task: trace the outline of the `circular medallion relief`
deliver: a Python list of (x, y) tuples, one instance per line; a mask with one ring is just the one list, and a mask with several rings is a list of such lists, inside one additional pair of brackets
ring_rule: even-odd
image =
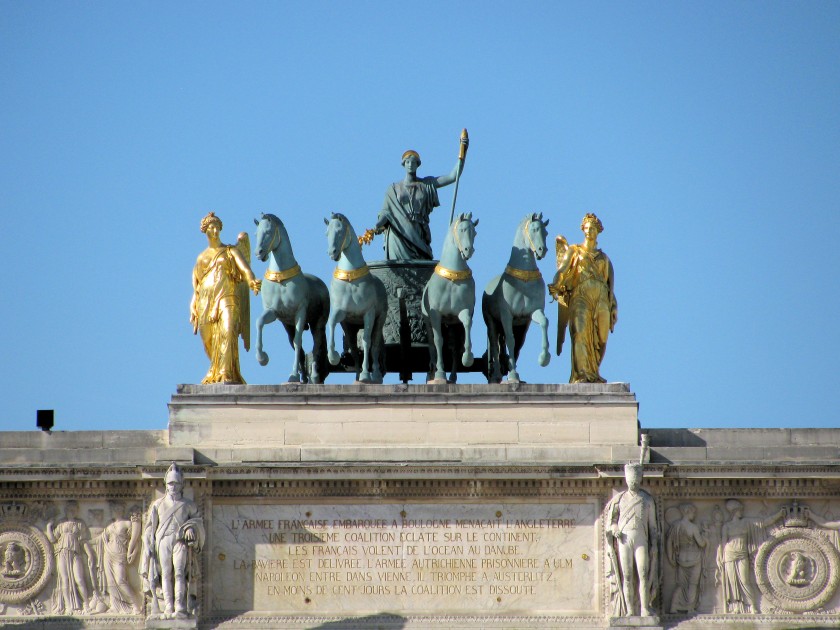
[(758, 585), (765, 597), (780, 609), (792, 612), (804, 612), (822, 607), (832, 598), (840, 581), (840, 556), (832, 544), (818, 532), (803, 528), (789, 528), (762, 544), (756, 556), (755, 565)]
[(15, 604), (28, 601), (42, 590), (52, 574), (54, 563), (51, 545), (44, 534), (31, 525), (15, 522), (0, 523), (0, 603)]

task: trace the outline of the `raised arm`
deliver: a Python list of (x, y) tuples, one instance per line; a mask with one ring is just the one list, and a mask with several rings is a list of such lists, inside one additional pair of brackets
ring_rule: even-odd
[(766, 520), (760, 521), (760, 525), (763, 527), (767, 527), (773, 524), (782, 518), (787, 515), (787, 509), (783, 507), (777, 512), (773, 515), (769, 516)]
[[(453, 169), (448, 175), (443, 175), (436, 178), (436, 186), (439, 188), (449, 185), (455, 182), (462, 172), (466, 160), (459, 156)], [(466, 135), (462, 135), (460, 142), (463, 147), (461, 150), (461, 155), (465, 156), (469, 143), (469, 139)]]
[(812, 521), (816, 524), (824, 528), (829, 529), (840, 530), (840, 521), (829, 521), (813, 513), (808, 509), (806, 507), (806, 516)]
[(440, 176), (436, 178), (436, 186), (439, 188), (444, 187), (453, 183), (463, 170), (464, 163), (458, 160), (452, 170), (449, 174)]

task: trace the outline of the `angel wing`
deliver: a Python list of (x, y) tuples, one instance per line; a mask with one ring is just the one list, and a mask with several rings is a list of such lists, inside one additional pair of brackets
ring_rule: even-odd
[[(243, 341), (245, 350), (249, 352), (250, 346), (250, 301), (249, 288), (247, 282), (243, 280), (237, 283), (236, 291), (236, 295), (240, 310), (240, 335)], [(251, 249), (249, 237), (246, 232), (241, 232), (238, 236), (236, 247), (250, 268), (251, 261)]]

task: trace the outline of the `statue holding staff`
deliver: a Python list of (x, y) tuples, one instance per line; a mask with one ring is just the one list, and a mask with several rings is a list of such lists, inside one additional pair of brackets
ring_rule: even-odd
[(434, 177), (418, 177), (417, 170), (421, 163), (420, 155), (415, 151), (409, 150), (402, 155), (402, 164), (406, 173), (403, 180), (392, 184), (386, 192), (385, 199), (375, 227), (362, 237), (368, 243), (374, 234), (384, 234), (385, 260), (431, 260), (433, 256), (431, 245), (431, 234), (429, 226), (429, 215), (439, 204), (437, 189), (455, 183), (463, 169), (469, 140), (464, 130), (460, 139), (461, 147), (458, 161), (450, 174)]

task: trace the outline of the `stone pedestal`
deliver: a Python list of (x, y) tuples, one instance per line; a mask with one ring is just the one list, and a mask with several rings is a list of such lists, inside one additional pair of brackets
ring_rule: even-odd
[(476, 462), (622, 462), (638, 458), (639, 430), (637, 416), (638, 404), (626, 383), (559, 385), (531, 384), (507, 385), (348, 385), (344, 386), (316, 385), (241, 386), (233, 385), (180, 385), (170, 404), (169, 440), (172, 447), (200, 446), (204, 451), (224, 449), (245, 461), (316, 462), (393, 461)]

